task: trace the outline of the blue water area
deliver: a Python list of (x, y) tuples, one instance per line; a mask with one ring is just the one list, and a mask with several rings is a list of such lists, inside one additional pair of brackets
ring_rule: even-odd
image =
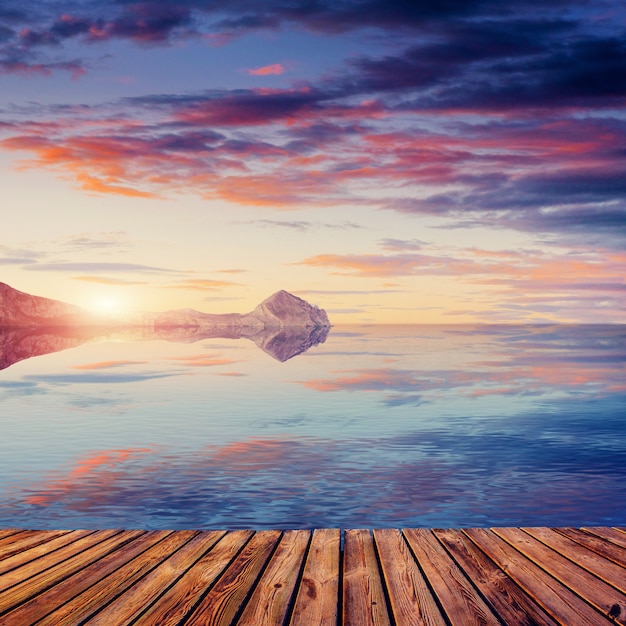
[(4, 330), (0, 377), (0, 526), (39, 528), (245, 528), (543, 526), (626, 525), (626, 326), (336, 326), (318, 346), (282, 337), (272, 339), (178, 338), (157, 339), (130, 331), (85, 338), (51, 333), (17, 337)]

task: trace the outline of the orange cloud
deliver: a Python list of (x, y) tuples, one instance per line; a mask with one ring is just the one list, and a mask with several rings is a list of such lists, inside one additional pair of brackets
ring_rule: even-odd
[(195, 367), (200, 366), (211, 366), (228, 365), (240, 362), (240, 360), (234, 360), (212, 355), (203, 355), (194, 355), (178, 357), (170, 357), (167, 359), (182, 363), (183, 365)]
[(279, 75), (285, 73), (286, 69), (282, 64), (275, 63), (270, 65), (264, 66), (254, 69), (250, 69), (246, 70), (249, 75), (258, 76), (275, 75)]
[(88, 276), (77, 276), (73, 277), (73, 280), (78, 280), (86, 282), (90, 282), (99, 284), (112, 285), (133, 285), (148, 284), (144, 281), (133, 281), (121, 279), (108, 278), (102, 277), (92, 276), (86, 275)]
[(212, 291), (239, 284), (234, 282), (204, 279), (188, 279), (178, 284), (166, 286), (171, 289), (179, 289), (203, 291)]
[(362, 391), (366, 392), (377, 391), (416, 389), (419, 383), (419, 372), (415, 371), (398, 370), (390, 368), (346, 371), (350, 376), (341, 376), (333, 380), (323, 379), (304, 381), (298, 381), (301, 385), (314, 390), (323, 392), (346, 391)]
[(90, 478), (84, 484), (90, 484), (91, 503), (104, 502), (108, 499), (107, 494), (112, 486), (119, 480), (123, 480), (125, 472), (124, 464), (137, 459), (143, 459), (154, 451), (148, 448), (130, 448), (119, 450), (111, 450), (93, 454), (78, 462), (75, 468), (70, 471), (64, 478), (46, 484), (42, 493), (39, 489), (37, 495), (32, 495), (25, 498), (28, 503), (38, 505), (46, 505), (55, 500), (60, 496), (72, 493), (81, 484), (86, 477)]
[(128, 365), (143, 365), (147, 363), (146, 361), (118, 360), (114, 360), (110, 361), (105, 361), (94, 363), (73, 366), (73, 369), (84, 370), (96, 370), (110, 368), (120, 367)]
[(159, 197), (156, 194), (131, 188), (105, 182), (98, 178), (85, 173), (79, 173), (75, 175), (80, 184), (80, 186), (83, 190), (104, 193), (121, 195), (129, 197), (146, 198), (150, 198), (155, 199)]
[[(307, 258), (296, 264), (334, 268), (339, 271), (365, 277), (373, 276), (420, 275), (432, 274), (458, 276), (462, 279), (484, 284), (514, 285), (518, 281), (528, 281), (528, 286), (534, 285), (539, 288), (543, 285), (550, 288), (560, 285), (564, 287), (575, 285), (582, 281), (596, 282), (601, 287), (603, 283), (613, 282), (623, 285), (623, 273), (626, 266), (626, 255), (618, 253), (598, 254), (592, 252), (582, 253), (575, 257), (567, 254), (558, 255), (534, 250), (506, 251), (493, 251), (470, 248), (457, 250), (455, 255), (451, 254), (439, 255), (416, 253), (344, 255), (336, 254), (321, 254)], [(400, 242), (396, 247), (401, 248)]]

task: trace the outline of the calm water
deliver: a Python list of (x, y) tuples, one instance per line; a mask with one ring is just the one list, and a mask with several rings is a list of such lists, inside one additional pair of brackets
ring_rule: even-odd
[(626, 525), (626, 326), (585, 326), (499, 327), (485, 326), (334, 327), (324, 342), (282, 363), (247, 339), (206, 339), (194, 342), (102, 338), (53, 353), (27, 356), (80, 343), (68, 337), (3, 337), (4, 367), (0, 373), (0, 526), (43, 528), (263, 528), (556, 525)]

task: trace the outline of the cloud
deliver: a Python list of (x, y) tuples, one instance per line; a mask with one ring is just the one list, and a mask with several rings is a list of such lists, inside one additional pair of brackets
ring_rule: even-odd
[(392, 390), (403, 391), (412, 391), (418, 389), (425, 382), (429, 387), (432, 383), (431, 379), (423, 379), (418, 372), (411, 370), (406, 370), (387, 368), (361, 369), (335, 373), (344, 374), (334, 379), (324, 379), (300, 381), (302, 385), (310, 389), (323, 392), (348, 391), (388, 391)]
[[(92, 6), (91, 16), (87, 17), (87, 11), (84, 17), (63, 13), (57, 16), (47, 27), (40, 23), (37, 27), (27, 27), (19, 30), (19, 40), (21, 45), (27, 48), (41, 46), (59, 45), (65, 40), (80, 37), (90, 42), (98, 42), (116, 38), (128, 39), (140, 44), (151, 44), (165, 42), (175, 36), (180, 29), (186, 30), (191, 22), (191, 13), (189, 9), (173, 3), (144, 2), (128, 4), (121, 13), (111, 19), (92, 16), (96, 5)], [(108, 13), (116, 4), (112, 2), (104, 9), (101, 13)], [(34, 15), (34, 22), (38, 16)]]
[(0, 265), (25, 265), (37, 262), (33, 259), (28, 257), (5, 257), (0, 259)]
[(27, 375), (23, 378), (28, 381), (53, 385), (88, 384), (107, 384), (130, 383), (140, 382), (170, 377), (180, 375), (179, 372), (166, 373), (168, 372), (121, 374), (97, 373), (86, 372), (88, 373), (72, 374)]
[(309, 221), (299, 220), (288, 220), (257, 219), (246, 222), (247, 223), (261, 228), (274, 227), (284, 228), (303, 232), (311, 230), (313, 226), (313, 223)]
[(253, 69), (246, 70), (247, 74), (254, 76), (281, 75), (285, 73), (286, 69), (283, 65), (279, 64), (272, 64)]
[(211, 292), (216, 290), (220, 290), (224, 288), (234, 286), (240, 284), (235, 282), (206, 279), (187, 279), (185, 280), (173, 285), (167, 285), (167, 288), (198, 291), (207, 291)]
[(130, 365), (144, 365), (148, 362), (144, 361), (120, 360), (116, 360), (114, 361), (102, 361), (104, 362), (91, 363), (73, 366), (73, 369), (84, 370), (95, 370), (113, 368), (124, 367)]
[(139, 264), (107, 262), (65, 262), (61, 263), (38, 263), (26, 266), (27, 270), (35, 271), (85, 272), (96, 273), (128, 273), (165, 274), (180, 274), (180, 271), (164, 268)]
[[(575, 521), (576, 525), (610, 524), (617, 514), (623, 514), (623, 487), (626, 462), (621, 431), (620, 394), (595, 404), (552, 400), (540, 413), (527, 412), (499, 420), (495, 431), (493, 418), (484, 423), (474, 420), (455, 420), (453, 433), (444, 423), (389, 436), (346, 441), (317, 438), (249, 438), (182, 454), (173, 449), (137, 448), (101, 450), (86, 455), (67, 470), (60, 469), (42, 480), (18, 486), (2, 502), (2, 512), (21, 525), (23, 518), (44, 527), (52, 519), (57, 526), (78, 518), (85, 528), (113, 510), (118, 518), (154, 528), (249, 528), (251, 518), (259, 528), (415, 526), (418, 520), (428, 526), (473, 524), (477, 526), (537, 525), (562, 526)], [(419, 405), (418, 395), (403, 399)], [(519, 498), (521, 484), (527, 497)]]
[(379, 244), (382, 249), (389, 251), (407, 251), (405, 250), (414, 251), (421, 250), (423, 247), (428, 245), (427, 243), (418, 239), (404, 240), (390, 238), (386, 238), (379, 241)]
[[(506, 250), (494, 251), (470, 248), (436, 254), (399, 252), (395, 254), (322, 254), (307, 258), (297, 264), (325, 268), (333, 274), (370, 278), (397, 276), (438, 276), (447, 277), (466, 286), (472, 284), (497, 291), (484, 291), (483, 303), (490, 305), (480, 310), (450, 311), (456, 314), (473, 314), (483, 321), (492, 317), (495, 321), (522, 321), (530, 316), (548, 312), (547, 322), (556, 314), (561, 321), (611, 323), (621, 322), (621, 312), (626, 304), (626, 286), (623, 279), (626, 256), (621, 252), (608, 252), (580, 251), (565, 253), (552, 253), (541, 250)], [(394, 246), (403, 249), (402, 243)]]
[(123, 231), (108, 231), (110, 232), (90, 233), (83, 233), (76, 235), (69, 236), (58, 241), (60, 247), (71, 251), (83, 249), (91, 250), (98, 249), (110, 249), (115, 248), (119, 250), (126, 250), (133, 246), (126, 240), (126, 233)]
[(225, 358), (220, 355), (208, 354), (195, 354), (195, 355), (176, 357), (169, 357), (168, 360), (172, 360), (189, 367), (198, 367), (215, 366), (228, 365), (241, 362), (242, 361)]
[(4, 381), (0, 380), (0, 392), (6, 397), (19, 397), (43, 394), (47, 393), (45, 387), (36, 382), (28, 381)]
[(274, 227), (285, 228), (303, 232), (321, 228), (344, 230), (350, 230), (361, 229), (364, 227), (352, 221), (347, 220), (340, 223), (325, 223), (300, 220), (283, 220), (261, 219), (247, 221), (242, 223), (250, 224), (261, 228)]
[(143, 285), (148, 283), (145, 281), (138, 281), (115, 278), (102, 277), (87, 275), (77, 276), (73, 277), (73, 280), (77, 280), (99, 284), (112, 285)]
[[(234, 3), (187, 0), (182, 4), (167, 2), (90, 2), (60, 11), (49, 3), (27, 14), (13, 0), (4, 13), (0, 59), (7, 71), (48, 72), (83, 68), (83, 62), (47, 58), (71, 40), (93, 43), (118, 38), (140, 45), (165, 45), (196, 36), (235, 37), (260, 29), (277, 29), (295, 25), (329, 37), (362, 29), (395, 36), (393, 45), (339, 60), (335, 68), (319, 78), (281, 88), (217, 89), (185, 94), (154, 94), (95, 105), (13, 108), (4, 127), (1, 148), (30, 155), (23, 167), (49, 168), (87, 192), (153, 199), (188, 190), (206, 199), (283, 210), (351, 204), (386, 209), (421, 218), (443, 221), (443, 227), (509, 229), (545, 235), (544, 241), (573, 243), (591, 237), (594, 247), (620, 249), (624, 245), (619, 233), (626, 220), (624, 153), (626, 88), (622, 79), (626, 56), (623, 22), (598, 19), (597, 10), (582, 0), (506, 5), (491, 0), (406, 3), (401, 0), (295, 4), (286, 0)], [(305, 231), (312, 222), (297, 220), (267, 220), (265, 224)], [(285, 67), (275, 64), (249, 70), (261, 74)], [(609, 1), (607, 10), (619, 10), (619, 5)]]
[(52, 76), (53, 73), (58, 71), (69, 72), (72, 78), (76, 80), (88, 72), (83, 65), (83, 64), (77, 61), (66, 61), (54, 63), (34, 63), (17, 59), (0, 59), (0, 74), (15, 74), (28, 77), (37, 76)]
[(405, 291), (401, 289), (382, 289), (360, 290), (316, 290), (310, 289), (308, 290), (296, 290), (295, 293), (305, 295), (336, 295), (340, 296), (349, 295), (368, 295), (377, 294), (400, 293)]
[[(495, 227), (579, 237), (592, 231), (609, 246), (619, 246), (615, 232), (626, 216), (620, 147), (626, 139), (626, 125), (607, 114), (593, 118), (532, 116), (519, 120), (480, 118), (470, 125), (456, 121), (434, 130), (388, 128), (407, 113), (389, 105), (353, 104), (341, 91), (317, 88), (307, 90), (233, 91), (185, 97), (145, 97), (109, 104), (100, 116), (94, 108), (85, 109), (84, 118), (64, 114), (43, 128), (28, 120), (11, 124), (1, 146), (9, 150), (30, 152), (35, 158), (23, 166), (47, 167), (72, 176), (87, 191), (153, 198), (179, 189), (192, 190), (208, 199), (218, 198), (234, 203), (286, 209), (357, 202), (411, 215), (441, 218), (458, 227)], [(321, 224), (303, 220), (257, 220), (255, 224), (305, 230)], [(149, 125), (131, 118), (143, 109), (152, 110), (159, 119)], [(354, 222), (337, 223), (336, 228), (357, 228)], [(386, 189), (375, 201), (369, 192)], [(363, 112), (373, 117), (363, 126)]]
[(355, 255), (320, 254), (306, 259), (296, 264), (318, 267), (326, 267), (335, 268), (340, 271), (331, 273), (346, 273), (366, 277), (382, 277), (406, 275), (415, 275), (421, 271), (428, 257), (414, 254), (383, 255), (373, 254)]

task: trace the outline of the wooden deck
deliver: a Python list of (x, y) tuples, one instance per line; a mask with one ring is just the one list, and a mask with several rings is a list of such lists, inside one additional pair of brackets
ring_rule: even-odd
[(577, 528), (418, 529), (281, 531), (174, 531), (108, 530), (38, 531), (15, 529), (0, 530), (0, 626), (51, 625), (210, 625), (217, 624), (329, 626), (420, 625), (562, 624), (568, 626), (626, 624), (626, 528)]

